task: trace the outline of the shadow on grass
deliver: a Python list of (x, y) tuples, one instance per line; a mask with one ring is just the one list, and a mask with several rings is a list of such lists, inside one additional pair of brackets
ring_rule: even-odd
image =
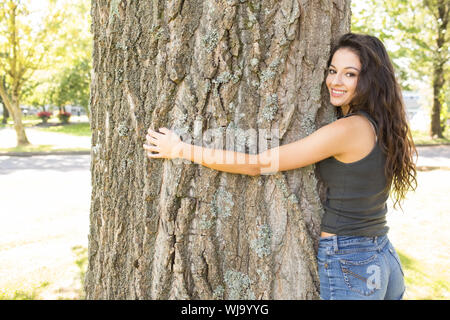
[(407, 295), (409, 299), (420, 300), (429, 300), (448, 299), (448, 295), (450, 291), (450, 287), (448, 281), (439, 277), (439, 275), (428, 273), (422, 264), (417, 260), (397, 250), (399, 256), (401, 261), (405, 276), (405, 281), (407, 289)]

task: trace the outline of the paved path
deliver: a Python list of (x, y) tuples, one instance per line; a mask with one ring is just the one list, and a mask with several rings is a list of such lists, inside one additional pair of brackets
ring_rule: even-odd
[(439, 167), (446, 168), (450, 169), (450, 145), (442, 145), (438, 146), (432, 146), (416, 147), (419, 155), (417, 163), (417, 166), (422, 166)]
[(81, 285), (77, 278), (79, 272), (74, 262), (76, 258), (72, 251), (72, 247), (80, 245), (87, 248), (88, 239), (91, 184), (90, 168), (90, 156), (49, 156), (17, 157), (1, 156), (0, 161), (0, 291), (5, 291), (11, 295), (11, 290), (18, 289), (28, 292), (37, 287), (44, 281), (50, 282), (50, 286), (41, 294), (43, 299), (54, 299), (60, 296), (73, 299), (78, 294), (73, 290)]

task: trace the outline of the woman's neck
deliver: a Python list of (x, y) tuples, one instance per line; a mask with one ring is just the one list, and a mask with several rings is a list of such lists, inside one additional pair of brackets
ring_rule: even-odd
[(341, 106), (341, 109), (344, 116), (348, 114), (349, 109), (349, 105), (344, 105), (346, 106)]

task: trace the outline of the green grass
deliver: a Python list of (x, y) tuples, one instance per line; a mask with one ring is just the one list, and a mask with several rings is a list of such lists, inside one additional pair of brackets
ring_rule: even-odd
[[(47, 126), (41, 126), (41, 120), (35, 116), (25, 116), (23, 119), (24, 128), (32, 128), (40, 131), (66, 134), (76, 136), (90, 137), (91, 133), (90, 124), (87, 122), (77, 122), (65, 124), (60, 124), (57, 118), (50, 119)], [(89, 151), (89, 149), (83, 148), (60, 148), (50, 145), (28, 145), (30, 146), (7, 148), (0, 148), (0, 153), (5, 153), (14, 152), (18, 153), (33, 152), (58, 152), (85, 151)], [(7, 124), (0, 124), (0, 128), (13, 128), (13, 123), (11, 119)], [(79, 117), (74, 116), (75, 120)], [(86, 121), (84, 117), (83, 121)]]
[[(76, 122), (77, 119), (80, 119), (76, 116), (71, 116), (71, 122), (67, 124), (61, 124), (59, 120), (55, 117), (49, 119), (48, 124), (50, 126), (38, 126), (43, 122), (36, 116), (23, 116), (22, 122), (25, 128), (33, 128), (48, 132), (63, 133), (78, 136), (91, 136), (90, 124), (87, 122)], [(13, 122), (10, 118), (7, 124), (0, 124), (0, 128), (4, 128), (6, 127), (13, 128)]]
[(68, 134), (76, 136), (91, 136), (91, 132), (90, 125), (89, 123), (69, 123), (69, 124), (53, 126), (45, 127), (35, 127), (41, 131), (60, 133)]
[(417, 145), (429, 145), (446, 144), (450, 144), (450, 128), (446, 128), (444, 132), (444, 138), (439, 138), (433, 139), (428, 132), (420, 131), (416, 130), (412, 130), (412, 134), (414, 142)]

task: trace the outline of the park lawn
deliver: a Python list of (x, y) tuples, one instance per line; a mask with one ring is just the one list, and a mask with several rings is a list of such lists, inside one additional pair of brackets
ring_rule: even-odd
[(63, 125), (59, 125), (46, 127), (34, 127), (37, 129), (48, 132), (70, 134), (76, 136), (86, 136), (91, 137), (91, 132), (90, 125), (91, 124), (83, 122), (85, 123), (71, 123)]
[[(48, 119), (48, 126), (42, 125), (42, 121), (36, 116), (23, 116), (22, 122), (25, 128), (31, 128), (38, 129), (42, 131), (68, 134), (76, 136), (91, 136), (91, 133), (89, 121), (87, 117), (83, 117), (73, 116), (69, 119), (72, 121), (67, 124), (63, 124), (55, 117)], [(4, 128), (6, 127), (13, 128), (13, 122), (10, 118), (7, 124), (0, 124), (0, 128)]]

